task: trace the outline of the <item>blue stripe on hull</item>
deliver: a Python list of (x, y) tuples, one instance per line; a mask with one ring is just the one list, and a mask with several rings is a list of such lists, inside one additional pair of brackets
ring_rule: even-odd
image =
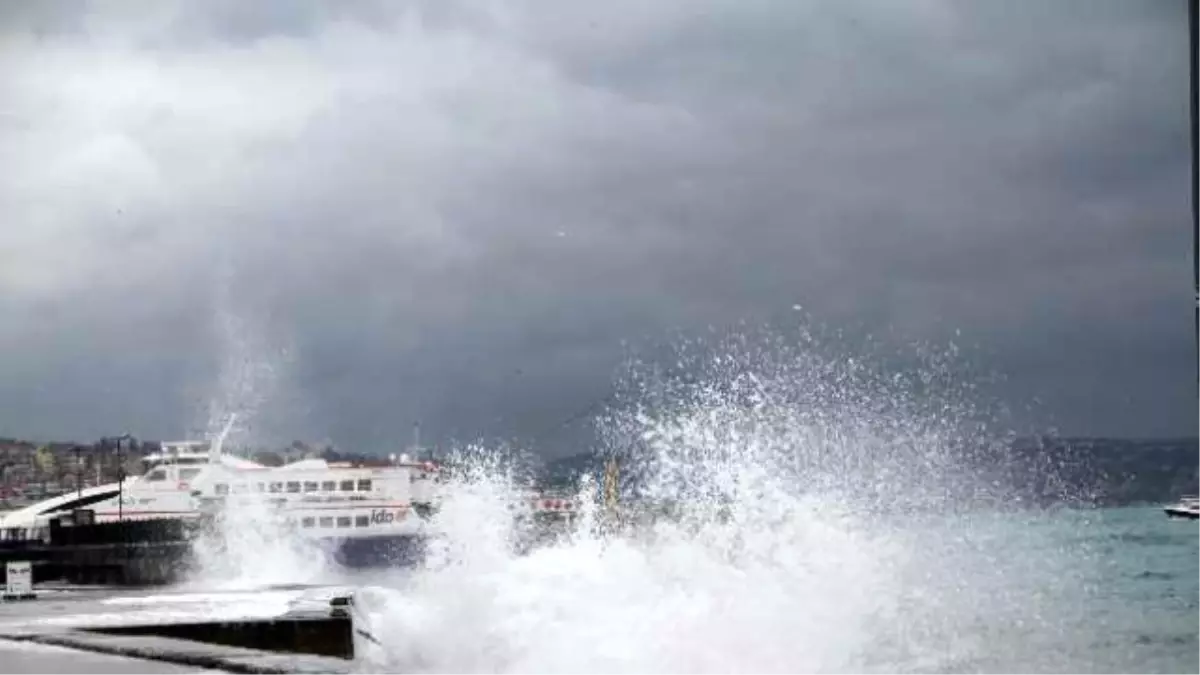
[(350, 568), (407, 567), (420, 564), (425, 555), (425, 538), (415, 535), (384, 535), (373, 537), (336, 538), (322, 540), (323, 544), (331, 553), (333, 558), (339, 565)]

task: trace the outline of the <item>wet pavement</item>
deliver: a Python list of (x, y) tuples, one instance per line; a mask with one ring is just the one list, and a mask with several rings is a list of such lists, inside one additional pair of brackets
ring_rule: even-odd
[(85, 673), (142, 674), (201, 673), (220, 672), (159, 661), (90, 652), (62, 647), (28, 642), (19, 642), (0, 639), (0, 672), (23, 673)]

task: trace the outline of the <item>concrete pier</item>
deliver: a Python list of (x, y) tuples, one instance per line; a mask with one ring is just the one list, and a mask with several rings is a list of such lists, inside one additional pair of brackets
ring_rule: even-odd
[(278, 652), (324, 656), (350, 660), (354, 656), (350, 621), (348, 617), (326, 616), (285, 616), (279, 618), (236, 621), (200, 621), (160, 624), (99, 627), (90, 630), (106, 635), (123, 636), (153, 636), (218, 645)]
[[(121, 592), (114, 589), (66, 589), (55, 591), (40, 589), (38, 600), (0, 604), (0, 653), (21, 654), (33, 664), (53, 663), (53, 672), (185, 672), (176, 668), (248, 673), (351, 673), (354, 657), (351, 620), (344, 611), (335, 611), (330, 600), (345, 596), (345, 589), (313, 587), (238, 591)], [(110, 663), (87, 655), (76, 658), (53, 656), (57, 652), (34, 649), (34, 645), (69, 649), (119, 659)], [(165, 669), (156, 670), (146, 662), (161, 664)]]

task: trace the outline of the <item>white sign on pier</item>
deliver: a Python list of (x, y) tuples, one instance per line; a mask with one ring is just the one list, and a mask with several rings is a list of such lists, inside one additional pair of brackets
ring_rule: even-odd
[(6, 582), (4, 600), (10, 600), (31, 599), (36, 597), (33, 591), (32, 574), (32, 564), (28, 561), (9, 561), (6, 567)]

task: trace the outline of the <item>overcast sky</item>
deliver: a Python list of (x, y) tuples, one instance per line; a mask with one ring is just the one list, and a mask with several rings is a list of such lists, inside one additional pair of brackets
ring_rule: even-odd
[(778, 318), (797, 304), (823, 325), (966, 343), (1005, 381), (997, 394), (1026, 414), (1018, 423), (1076, 434), (1149, 436), (1194, 434), (1197, 422), (1190, 252), (1186, 4), (1182, 1), (879, 1), (722, 0), (266, 2), (131, 2), (6, 2), (0, 9), (0, 389), (0, 435), (85, 440), (127, 430), (142, 438), (177, 438), (206, 423), (210, 408), (251, 405), (258, 437), (331, 439), (343, 446), (383, 450), (421, 418), (427, 438), (523, 435), (547, 452), (570, 451), (541, 431), (605, 395), (629, 343), (661, 341), (675, 332)]

